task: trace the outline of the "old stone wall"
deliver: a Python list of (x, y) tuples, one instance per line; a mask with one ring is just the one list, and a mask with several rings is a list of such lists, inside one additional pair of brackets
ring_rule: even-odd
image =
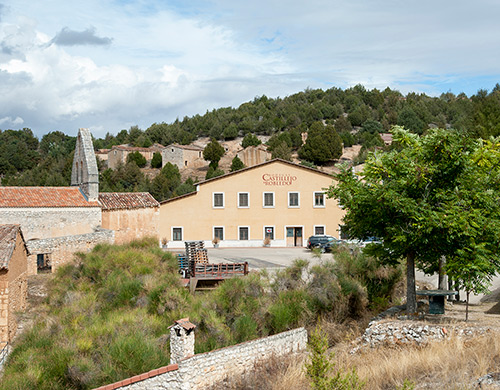
[(28, 258), (28, 274), (32, 275), (37, 273), (37, 254), (50, 254), (51, 263), (53, 272), (61, 265), (72, 261), (74, 252), (89, 252), (97, 243), (114, 243), (114, 231), (103, 229), (99, 229), (94, 232), (85, 234), (67, 236), (45, 239), (28, 241), (27, 244), (30, 255)]
[(3, 269), (0, 273), (0, 341), (6, 342), (8, 339), (9, 331), (8, 333), (9, 307), (9, 301), (7, 271)]
[(13, 280), (8, 282), (8, 342), (12, 341), (16, 333), (17, 327), (17, 313), (24, 311), (26, 309), (27, 301), (28, 286), (27, 277), (27, 270), (23, 273)]
[(241, 375), (244, 371), (252, 369), (256, 361), (263, 360), (275, 356), (281, 356), (301, 351), (307, 348), (307, 332), (303, 327), (268, 337), (259, 339), (201, 354), (186, 359), (178, 364), (178, 369), (170, 369), (171, 365), (157, 370), (157, 376), (154, 370), (148, 373), (122, 381), (122, 386), (117, 388), (129, 390), (152, 390), (157, 389), (180, 390), (194, 390), (203, 389), (220, 381), (229, 375)]
[(53, 207), (49, 208), (0, 208), (0, 224), (20, 224), (25, 240), (50, 238), (63, 236), (83, 234), (92, 232), (101, 225), (101, 211), (100, 207)]
[(177, 165), (178, 169), (182, 169), (184, 165), (183, 154), (183, 149), (173, 146), (167, 146), (162, 152), (162, 166), (164, 166), (169, 162), (172, 164)]
[(112, 210), (102, 210), (102, 227), (106, 229), (115, 230), (115, 244), (121, 244), (126, 243), (139, 238), (150, 236), (159, 237), (159, 207), (153, 207), (149, 208)]

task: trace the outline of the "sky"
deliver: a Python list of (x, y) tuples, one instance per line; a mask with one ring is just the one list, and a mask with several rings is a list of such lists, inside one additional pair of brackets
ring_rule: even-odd
[(29, 127), (39, 137), (53, 130), (76, 136), (79, 127), (90, 128), (95, 137), (102, 137), (108, 132), (115, 134), (134, 125), (146, 130), (152, 123), (173, 121), (221, 107), (235, 107), (258, 96), (285, 97), (309, 88), (348, 88), (360, 83), (368, 89), (389, 87), (404, 92), (421, 92), (435, 97), (444, 92), (474, 94), (480, 89), (491, 90), (500, 79), (500, 2), (496, 0), (418, 0), (309, 0), (305, 1), (259, 0), (246, 1), (230, 0), (84, 0), (0, 0), (0, 130)]

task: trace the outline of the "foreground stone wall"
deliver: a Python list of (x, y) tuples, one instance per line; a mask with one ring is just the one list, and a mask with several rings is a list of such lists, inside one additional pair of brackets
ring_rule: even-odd
[(0, 224), (20, 224), (25, 240), (38, 239), (44, 239), (63, 236), (83, 234), (92, 232), (101, 225), (101, 211), (100, 207), (52, 207), (48, 208), (0, 208)]
[(177, 364), (164, 367), (109, 385), (104, 386), (98, 389), (149, 390), (159, 389), (172, 390), (199, 390), (215, 384), (230, 375), (241, 375), (244, 371), (253, 369), (255, 362), (267, 359), (273, 356), (282, 356), (301, 351), (307, 348), (307, 332), (303, 327), (268, 337), (255, 340), (190, 357)]
[(114, 231), (104, 229), (100, 229), (95, 232), (84, 234), (28, 241), (27, 245), (30, 255), (28, 258), (28, 274), (33, 275), (37, 273), (37, 254), (50, 254), (51, 263), (53, 272), (60, 266), (73, 260), (73, 254), (77, 252), (89, 252), (93, 247), (99, 243), (105, 243), (114, 244)]

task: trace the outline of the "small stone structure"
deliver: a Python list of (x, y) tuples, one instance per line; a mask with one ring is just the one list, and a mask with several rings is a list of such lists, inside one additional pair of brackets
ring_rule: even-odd
[(194, 346), (195, 342), (194, 333), (195, 325), (189, 322), (189, 317), (175, 321), (175, 324), (170, 327), (170, 352), (171, 356), (170, 361), (173, 365), (185, 359), (194, 355)]
[(131, 153), (138, 152), (145, 158), (148, 163), (150, 163), (155, 152), (162, 153), (164, 147), (159, 144), (155, 144), (149, 148), (139, 147), (135, 147), (126, 145), (122, 145), (112, 146), (111, 150), (109, 150), (107, 160), (108, 164), (108, 168), (115, 169), (121, 164), (126, 164), (128, 155)]
[(13, 338), (17, 329), (16, 313), (20, 312), (25, 310), (27, 299), (27, 256), (28, 252), (21, 229), (19, 225), (0, 225), (0, 342), (5, 343), (10, 342)]
[(253, 166), (270, 160), (272, 157), (270, 152), (268, 151), (266, 146), (262, 145), (256, 146), (250, 146), (242, 150), (238, 151), (237, 156), (243, 163), (247, 167)]
[[(101, 387), (95, 390), (111, 390), (115, 389), (132, 390), (154, 390), (158, 389), (179, 390), (200, 390), (216, 384), (229, 375), (242, 375), (245, 371), (252, 370), (256, 362), (268, 359), (274, 356), (284, 356), (305, 350), (307, 346), (307, 332), (303, 327), (271, 336), (208, 352), (181, 359), (176, 363), (108, 385)], [(171, 350), (179, 356), (189, 354), (191, 346), (189, 336), (194, 340), (194, 328), (187, 334), (192, 325), (186, 318), (176, 322), (171, 328)], [(176, 336), (178, 330), (181, 336)], [(177, 359), (173, 355), (172, 360)]]
[(162, 149), (162, 167), (166, 165), (169, 162), (177, 166), (180, 170), (187, 167), (192, 168), (198, 168), (207, 164), (203, 158), (203, 148), (199, 147), (195, 145), (186, 145), (172, 144)]

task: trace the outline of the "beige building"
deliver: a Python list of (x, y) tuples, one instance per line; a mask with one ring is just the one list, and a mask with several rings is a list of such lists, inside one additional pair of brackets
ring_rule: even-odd
[(324, 191), (332, 184), (332, 177), (320, 171), (282, 160), (276, 159), (198, 183), (195, 192), (162, 202), (160, 208), (160, 238), (168, 240), (168, 248), (184, 248), (184, 241), (203, 240), (206, 246), (212, 246), (212, 241), (216, 236), (220, 241), (220, 247), (249, 247), (262, 246), (265, 238), (269, 237), (271, 246), (283, 247), (288, 246), (305, 246), (307, 237), (316, 234), (327, 234), (338, 237), (343, 212), (334, 199), (327, 199)]
[(27, 259), (28, 251), (19, 225), (0, 225), (0, 342), (11, 342), (17, 330), (17, 325), (16, 314), (25, 310), (27, 297)]
[(248, 167), (262, 163), (271, 160), (271, 153), (267, 149), (266, 145), (260, 145), (256, 146), (250, 146), (237, 152), (237, 157), (243, 162), (246, 167)]
[(115, 231), (115, 244), (122, 244), (143, 237), (151, 236), (158, 237), (159, 213), (159, 204), (150, 193), (99, 193), (99, 204), (102, 210), (102, 228)]
[(199, 147), (195, 145), (186, 145), (172, 144), (162, 149), (162, 166), (164, 166), (169, 162), (175, 165), (180, 169), (188, 167), (193, 168), (198, 168), (202, 166), (207, 165), (203, 157), (203, 148)]

